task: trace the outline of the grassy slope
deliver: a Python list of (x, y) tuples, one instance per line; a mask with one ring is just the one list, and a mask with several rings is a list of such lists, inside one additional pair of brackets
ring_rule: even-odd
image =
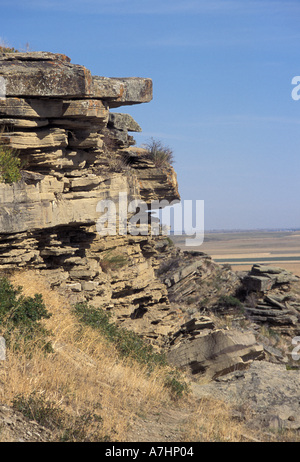
[(49, 288), (46, 281), (31, 271), (15, 274), (11, 279), (15, 286), (22, 285), (24, 295), (32, 296), (36, 293), (41, 293), (51, 317), (43, 321), (45, 327), (53, 332), (51, 339), (55, 352), (45, 355), (28, 343), (17, 353), (8, 352), (8, 359), (0, 368), (0, 403), (10, 405), (17, 400), (19, 408), (29, 403), (33, 412), (32, 418), (45, 417), (43, 423), (51, 427), (55, 439), (66, 438), (70, 441), (160, 441), (246, 441), (253, 438), (243, 424), (232, 418), (231, 410), (228, 406), (213, 399), (197, 401), (193, 396), (184, 394), (175, 401), (173, 393), (165, 385), (166, 367), (158, 367), (149, 372), (149, 368), (134, 361), (129, 361), (120, 357), (113, 344), (108, 342), (95, 330), (78, 322), (65, 298)]

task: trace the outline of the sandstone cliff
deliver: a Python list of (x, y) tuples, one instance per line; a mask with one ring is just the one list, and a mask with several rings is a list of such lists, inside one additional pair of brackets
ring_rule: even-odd
[[(111, 78), (92, 76), (88, 69), (71, 63), (69, 58), (63, 55), (42, 52), (3, 54), (0, 58), (0, 76), (6, 81), (6, 97), (0, 101), (1, 143), (17, 150), (24, 165), (21, 181), (11, 184), (0, 184), (0, 267), (2, 271), (20, 268), (34, 268), (47, 277), (53, 285), (69, 294), (73, 301), (91, 300), (98, 306), (112, 310), (125, 325), (155, 340), (165, 333), (165, 318), (172, 316), (165, 285), (155, 277), (154, 270), (146, 253), (149, 237), (120, 235), (104, 237), (97, 233), (96, 224), (100, 214), (96, 206), (103, 198), (118, 202), (120, 192), (128, 194), (128, 200), (167, 200), (179, 199), (176, 175), (171, 165), (159, 168), (145, 155), (145, 151), (134, 147), (135, 141), (129, 133), (142, 130), (130, 115), (109, 111), (121, 106), (151, 102), (152, 96), (152, 80), (143, 78)], [(145, 318), (140, 314), (148, 312)]]
[[(124, 327), (136, 332), (157, 347), (168, 349), (170, 362), (187, 369), (194, 375), (208, 373), (208, 377), (215, 378), (236, 369), (246, 368), (253, 359), (263, 359), (267, 348), (257, 341), (256, 326), (244, 331), (237, 322), (230, 331), (219, 318), (212, 319), (212, 314), (220, 312), (230, 315), (231, 308), (221, 303), (222, 298), (245, 292), (276, 288), (282, 284), (297, 283), (295, 279), (280, 273), (275, 279), (257, 269), (255, 274), (239, 276), (228, 269), (219, 266), (203, 253), (179, 250), (164, 236), (153, 236), (149, 233), (134, 235), (124, 233), (102, 236), (96, 228), (101, 213), (98, 204), (103, 200), (111, 200), (118, 205), (121, 192), (130, 200), (141, 200), (148, 205), (153, 201), (180, 199), (175, 170), (169, 165), (157, 166), (144, 149), (136, 147), (131, 133), (142, 131), (139, 125), (129, 114), (114, 112), (118, 107), (151, 102), (152, 96), (152, 80), (147, 78), (110, 78), (92, 75), (85, 67), (71, 63), (69, 58), (63, 55), (43, 52), (29, 53), (0, 54), (0, 78), (5, 80), (6, 96), (0, 100), (0, 144), (16, 148), (23, 163), (20, 181), (12, 184), (0, 183), (0, 273), (31, 268), (48, 280), (51, 286), (67, 295), (72, 303), (87, 301), (112, 313), (115, 320)], [(251, 320), (260, 322), (271, 321), (287, 330), (291, 325), (295, 336), (299, 331), (299, 300), (290, 300), (287, 307), (286, 297), (277, 296), (246, 308), (245, 314), (233, 312), (233, 319)]]

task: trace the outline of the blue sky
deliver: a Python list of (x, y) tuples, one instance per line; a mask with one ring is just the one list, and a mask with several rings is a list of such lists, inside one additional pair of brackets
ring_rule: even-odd
[(94, 74), (110, 77), (149, 77), (153, 79), (154, 98), (152, 102), (138, 106), (126, 107), (116, 111), (130, 113), (142, 127), (143, 133), (134, 135), (138, 146), (152, 137), (160, 139), (174, 150), (175, 164), (182, 200), (205, 200), (205, 229), (300, 228), (300, 102), (292, 99), (292, 77), (300, 75), (300, 0), (197, 0), (88, 0), (84, 1), (1, 0), (0, 38), (21, 50), (28, 42), (32, 50), (63, 53), (69, 56), (74, 64), (83, 64)]

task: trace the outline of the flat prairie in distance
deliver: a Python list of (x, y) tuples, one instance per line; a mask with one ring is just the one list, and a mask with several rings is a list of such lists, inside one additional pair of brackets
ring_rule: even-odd
[(281, 231), (265, 230), (256, 230), (252, 231), (231, 231), (209, 232), (205, 233), (203, 245), (199, 246), (185, 246), (185, 241), (186, 237), (192, 237), (181, 235), (169, 235), (176, 246), (186, 250), (197, 250), (205, 253), (209, 255), (217, 262), (221, 264), (229, 263), (234, 271), (249, 271), (253, 264), (260, 263), (281, 267), (299, 276), (300, 276), (300, 230), (285, 230)]

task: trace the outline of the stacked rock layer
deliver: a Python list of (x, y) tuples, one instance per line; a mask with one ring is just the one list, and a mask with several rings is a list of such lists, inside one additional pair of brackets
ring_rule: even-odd
[(119, 193), (127, 195), (128, 201), (137, 200), (149, 201), (166, 199), (170, 200), (179, 199), (176, 175), (172, 167), (157, 168), (143, 149), (134, 147), (135, 142), (129, 132), (140, 132), (141, 128), (130, 115), (109, 111), (122, 106), (151, 102), (152, 96), (152, 80), (144, 78), (110, 78), (94, 76), (83, 66), (72, 64), (67, 56), (43, 52), (29, 53), (9, 53), (0, 56), (0, 76), (5, 83), (5, 97), (0, 100), (1, 145), (8, 146), (16, 150), (23, 164), (21, 181), (11, 184), (0, 183), (0, 267), (2, 271), (20, 268), (32, 268), (46, 274), (51, 284), (68, 292), (73, 301), (92, 300), (98, 306), (113, 310), (118, 320), (155, 341), (166, 334), (164, 318), (172, 316), (165, 286), (155, 276), (150, 260), (143, 253), (142, 249), (152, 237), (127, 235), (99, 236), (96, 225), (100, 215), (98, 205), (101, 200), (111, 200), (118, 205)]

